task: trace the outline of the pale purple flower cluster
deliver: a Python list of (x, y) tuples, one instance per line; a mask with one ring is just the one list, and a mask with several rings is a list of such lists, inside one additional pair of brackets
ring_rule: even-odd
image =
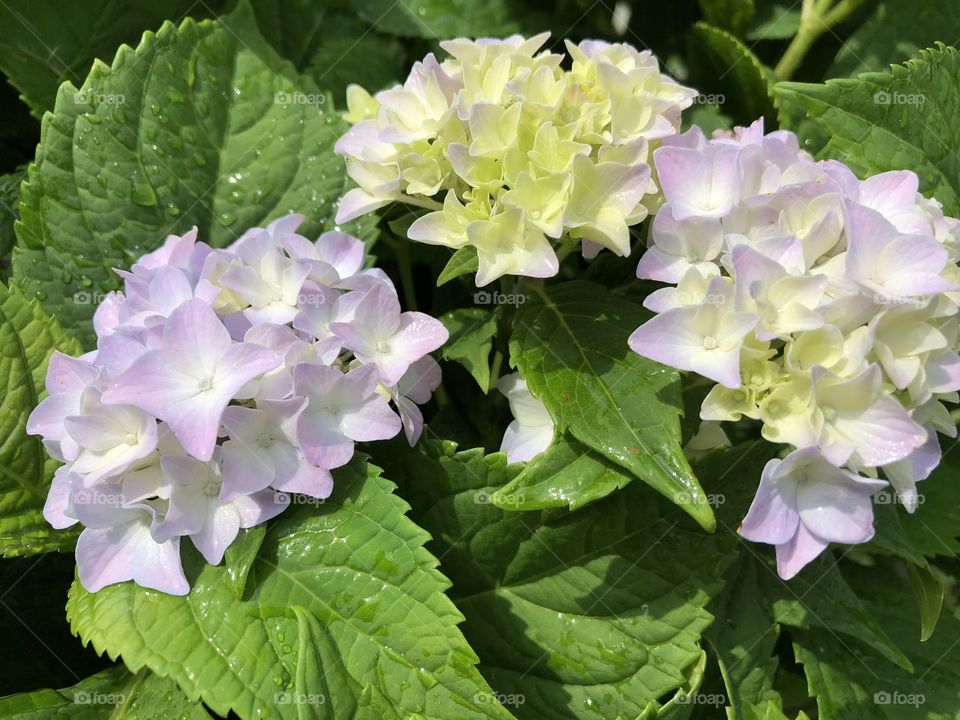
[(424, 426), (420, 409), (440, 382), (440, 368), (428, 354), (448, 339), (442, 323), (419, 312), (402, 312), (392, 281), (379, 269), (364, 269), (364, 243), (342, 232), (327, 232), (314, 243), (296, 232), (304, 217), (290, 214), (264, 228), (252, 228), (224, 251), (196, 241), (197, 230), (168, 238), (161, 248), (142, 257), (124, 277), (124, 292), (109, 294), (95, 312), (97, 349), (79, 358), (54, 353), (47, 374), (48, 395), (29, 417), (28, 432), (41, 435), (50, 455), (64, 463), (56, 472), (43, 514), (55, 528), (83, 524), (76, 551), (79, 579), (90, 592), (126, 580), (177, 595), (190, 591), (180, 563), (180, 538), (188, 537), (208, 562), (217, 565), (240, 531), (278, 515), (291, 501), (289, 493), (321, 500), (331, 495), (331, 471), (349, 462), (356, 442), (390, 439), (403, 429), (413, 444)]
[(759, 122), (709, 140), (697, 129), (664, 141), (653, 157), (664, 202), (651, 225), (650, 246), (638, 265), (637, 276), (670, 284), (646, 297), (645, 306), (658, 314), (635, 331), (628, 342), (637, 353), (682, 370), (694, 371), (718, 383), (702, 403), (701, 418), (708, 421), (760, 420), (764, 438), (794, 448), (785, 460), (772, 460), (763, 471), (759, 490), (739, 532), (748, 539), (776, 545), (780, 575), (791, 577), (832, 543), (864, 543), (874, 535), (871, 495), (891, 484), (899, 501), (912, 513), (919, 501), (915, 483), (926, 478), (941, 460), (937, 432), (956, 436), (956, 426), (942, 402), (957, 402), (960, 385), (958, 330), (960, 221), (944, 216), (939, 203), (918, 194), (918, 176), (908, 171), (888, 172), (859, 181), (847, 166), (836, 161), (814, 162), (791, 132), (765, 133)]

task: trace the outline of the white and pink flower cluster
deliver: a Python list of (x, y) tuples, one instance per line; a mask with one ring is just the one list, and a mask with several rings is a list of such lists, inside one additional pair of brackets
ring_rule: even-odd
[(955, 437), (957, 428), (943, 402), (957, 402), (960, 383), (958, 332), (960, 221), (944, 216), (939, 203), (918, 194), (918, 177), (910, 171), (887, 172), (861, 181), (842, 162), (814, 162), (791, 132), (765, 133), (761, 122), (709, 140), (697, 129), (667, 140), (652, 156), (665, 201), (651, 224), (649, 248), (638, 265), (638, 277), (670, 284), (648, 296), (644, 305), (657, 314), (631, 335), (629, 345), (640, 354), (679, 369), (693, 371), (718, 383), (702, 403), (701, 418), (708, 421), (760, 420), (764, 438), (793, 448), (785, 460), (772, 460), (764, 469), (759, 489), (739, 532), (746, 538), (775, 545), (780, 575), (790, 578), (832, 543), (859, 544), (874, 536), (872, 495), (890, 483), (909, 512), (917, 506), (916, 483), (928, 476), (941, 460), (937, 431)]
[(160, 249), (142, 257), (124, 277), (124, 292), (109, 294), (95, 312), (97, 349), (77, 359), (57, 353), (50, 358), (46, 397), (29, 418), (28, 432), (41, 435), (50, 454), (64, 463), (55, 475), (43, 514), (55, 528), (83, 524), (76, 550), (79, 579), (89, 591), (126, 580), (177, 595), (190, 590), (180, 562), (180, 539), (188, 537), (208, 562), (218, 564), (240, 530), (269, 520), (290, 504), (291, 493), (321, 500), (329, 496), (333, 483), (330, 471), (349, 462), (356, 442), (390, 439), (403, 429), (412, 444), (424, 425), (420, 409), (440, 382), (440, 368), (428, 354), (448, 339), (442, 323), (420, 312), (402, 312), (394, 286), (382, 271), (364, 268), (364, 243), (342, 232), (327, 232), (314, 243), (296, 232), (304, 217), (290, 214), (263, 228), (252, 228), (224, 251), (196, 241), (197, 230), (168, 238)]

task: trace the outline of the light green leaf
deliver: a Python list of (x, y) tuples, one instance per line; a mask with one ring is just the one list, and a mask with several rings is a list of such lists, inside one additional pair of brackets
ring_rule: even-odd
[[(247, 228), (295, 210), (308, 216), (302, 231), (310, 237), (332, 225), (335, 206), (346, 185), (343, 163), (331, 149), (345, 127), (310, 80), (302, 77), (259, 36), (250, 6), (242, 2), (233, 14), (221, 21), (184, 21), (178, 28), (167, 22), (156, 34), (147, 33), (136, 50), (121, 46), (110, 68), (98, 61), (79, 90), (68, 83), (60, 88), (55, 111), (44, 118), (40, 146), (24, 186), (13, 274), (29, 296), (37, 296), (67, 327), (90, 339), (89, 323), (99, 294), (118, 286), (112, 267), (128, 267), (137, 257), (161, 244), (167, 234), (200, 227), (200, 239), (222, 247)], [(374, 226), (376, 219), (369, 217), (354, 232)]]
[(438, 277), (437, 282), (438, 288), (456, 277), (468, 274), (473, 274), (477, 272), (479, 266), (476, 248), (472, 246), (465, 246), (455, 251)]
[(545, 451), (526, 464), (522, 471), (506, 485), (491, 496), (490, 501), (502, 509), (531, 510), (564, 507), (574, 510), (602, 498), (623, 487), (634, 478), (629, 472), (574, 439), (566, 436), (557, 440)]
[(210, 717), (201, 704), (190, 701), (170, 679), (158, 677), (147, 670), (132, 674), (120, 665), (84, 679), (72, 687), (60, 690), (45, 689), (0, 698), (0, 717), (9, 720), (165, 720), (176, 717), (182, 720), (208, 720)]
[(0, 286), (0, 376), (3, 380), (0, 401), (0, 554), (5, 557), (51, 551), (72, 549), (77, 535), (74, 531), (54, 531), (43, 518), (42, 510), (56, 463), (48, 457), (39, 437), (26, 435), (26, 422), (31, 412), (45, 395), (45, 379), (48, 360), (54, 349), (74, 356), (81, 353), (80, 345), (64, 333), (56, 319), (44, 312), (37, 302), (26, 300), (18, 288)]
[[(763, 65), (746, 45), (728, 31), (698, 21), (691, 31), (693, 39), (690, 45), (692, 64), (699, 69), (699, 77), (711, 77), (709, 89), (717, 91), (722, 99), (717, 98), (719, 107), (739, 124), (747, 124), (762, 116), (766, 118), (768, 124), (772, 127), (776, 119), (776, 111), (773, 100), (773, 72)], [(709, 99), (709, 93), (700, 97)]]
[(627, 346), (628, 335), (650, 316), (643, 308), (590, 282), (576, 281), (535, 290), (535, 294), (518, 308), (510, 341), (511, 363), (518, 367), (532, 393), (545, 403), (560, 431), (568, 431), (587, 446), (626, 469), (681, 506), (705, 528), (712, 531), (715, 522), (709, 505), (680, 448), (678, 372), (637, 355)]
[(432, 40), (442, 40), (455, 37), (500, 36), (510, 35), (514, 27), (508, 20), (507, 6), (503, 0), (489, 0), (480, 3), (469, 0), (404, 0), (397, 2), (390, 0), (352, 0), (353, 6), (359, 15), (370, 23), (376, 31), (403, 36), (423, 37)]
[(960, 17), (955, 6), (949, 3), (919, 3), (908, 0), (881, 0), (876, 6), (869, 18), (844, 41), (835, 59), (826, 73), (826, 77), (845, 77), (872, 71), (877, 72), (886, 71), (891, 64), (903, 62), (925, 48), (932, 47), (938, 40), (955, 46), (960, 38)]
[(485, 393), (490, 389), (490, 369), (489, 360), (497, 325), (496, 312), (482, 308), (466, 308), (449, 311), (439, 318), (451, 335), (441, 350), (441, 357), (446, 360), (458, 362), (468, 370)]
[(635, 718), (681, 688), (694, 688), (702, 657), (699, 637), (712, 618), (705, 605), (720, 589), (720, 575), (733, 556), (732, 536), (704, 534), (679, 511), (639, 482), (571, 514), (564, 511), (522, 512), (500, 510), (488, 501), (492, 493), (516, 476), (519, 465), (507, 465), (504, 453), (485, 456), (480, 448), (456, 453), (452, 443), (424, 443), (400, 460), (392, 472), (413, 504), (413, 517), (434, 536), (432, 548), (443, 560), (443, 568), (453, 582), (453, 599), (466, 617), (463, 631), (481, 658), (481, 669), (500, 697), (516, 701), (510, 707), (519, 718), (588, 718), (592, 719)]
[(834, 158), (847, 163), (861, 177), (886, 171), (907, 168), (919, 174), (922, 193), (934, 196), (943, 203), (947, 215), (959, 214), (958, 183), (960, 176), (960, 158), (954, 148), (954, 141), (960, 131), (960, 96), (955, 92), (960, 80), (960, 54), (954, 47), (940, 47), (920, 52), (920, 56), (887, 72), (867, 73), (855, 79), (830, 80), (823, 85), (786, 82), (776, 84), (775, 91), (782, 109), (782, 123), (800, 135), (805, 147), (819, 158)]
[(437, 560), (422, 547), (428, 535), (405, 516), (406, 504), (392, 492), (392, 484), (359, 457), (335, 475), (335, 494), (318, 508), (302, 506), (289, 510), (267, 533), (248, 579), (247, 599), (237, 599), (235, 582), (226, 567), (206, 565), (196, 553), (187, 554), (185, 566), (193, 588), (186, 597), (168, 596), (127, 583), (110, 586), (92, 595), (74, 582), (66, 608), (74, 631), (99, 651), (122, 656), (127, 666), (136, 671), (145, 666), (159, 674), (174, 678), (191, 699), (202, 699), (214, 712), (225, 716), (232, 710), (243, 718), (262, 717), (296, 718), (313, 706), (278, 699), (277, 692), (317, 692), (322, 680), (316, 673), (298, 675), (298, 658), (304, 658), (303, 615), (290, 609), (297, 605), (312, 614), (329, 633), (349, 676), (365, 691), (355, 717), (374, 718), (380, 694), (400, 717), (423, 715), (440, 720), (510, 719), (511, 715), (498, 706), (473, 703), (474, 696), (489, 690), (475, 667), (477, 659), (457, 628), (461, 615), (443, 592), (450, 583), (436, 570)]

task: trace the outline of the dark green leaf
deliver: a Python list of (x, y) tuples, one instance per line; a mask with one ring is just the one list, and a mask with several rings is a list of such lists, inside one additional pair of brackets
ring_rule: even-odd
[(544, 402), (561, 432), (568, 431), (587, 446), (636, 475), (676, 503), (709, 530), (715, 522), (709, 505), (681, 450), (679, 419), (679, 377), (676, 371), (632, 353), (626, 342), (631, 332), (650, 316), (643, 308), (592, 283), (577, 281), (535, 290), (536, 294), (517, 309), (510, 345), (511, 362), (518, 367), (532, 393)]
[(485, 393), (490, 389), (490, 370), (489, 359), (497, 324), (496, 314), (492, 311), (482, 308), (468, 308), (449, 311), (439, 318), (451, 335), (441, 350), (441, 357), (446, 360), (458, 362), (468, 370)]

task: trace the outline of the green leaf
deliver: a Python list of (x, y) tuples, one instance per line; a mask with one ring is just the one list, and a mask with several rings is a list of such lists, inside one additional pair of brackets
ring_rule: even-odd
[[(67, 328), (90, 340), (90, 320), (99, 294), (118, 286), (113, 267), (128, 267), (137, 257), (161, 244), (168, 233), (183, 232), (197, 224), (202, 240), (222, 247), (244, 230), (295, 210), (308, 216), (301, 230), (310, 237), (333, 225), (334, 208), (346, 185), (343, 163), (331, 150), (346, 125), (324, 105), (299, 101), (322, 96), (310, 80), (302, 77), (259, 36), (250, 6), (242, 2), (233, 14), (221, 21), (184, 21), (178, 28), (167, 22), (155, 35), (147, 32), (136, 50), (121, 46), (110, 68), (98, 61), (79, 91), (68, 83), (60, 88), (54, 113), (44, 118), (40, 145), (24, 186), (13, 274), (28, 295), (39, 297)], [(372, 216), (352, 231), (373, 227), (376, 221)]]
[(960, 158), (955, 151), (953, 140), (960, 132), (960, 98), (955, 91), (960, 81), (960, 54), (955, 48), (941, 46), (921, 52), (918, 58), (892, 68), (890, 72), (864, 74), (855, 79), (830, 80), (823, 85), (786, 82), (777, 84), (775, 91), (783, 111), (781, 121), (801, 136), (806, 148), (820, 158), (834, 158), (847, 163), (860, 177), (891, 170), (907, 168), (919, 174), (922, 192), (941, 200), (948, 215), (960, 214), (957, 185), (960, 174)]
[(859, 595), (850, 586), (835, 559), (826, 554), (807, 565), (801, 573), (786, 582), (777, 576), (772, 562), (768, 562), (768, 572), (760, 576), (768, 602), (772, 605), (777, 622), (797, 628), (822, 628), (834, 634), (839, 633), (856, 639), (884, 657), (909, 672), (913, 670), (911, 662), (898, 643), (892, 639)]
[(14, 228), (14, 222), (19, 216), (18, 208), (20, 199), (20, 185), (26, 174), (26, 167), (16, 169), (13, 173), (0, 175), (0, 281), (6, 281), (10, 271), (10, 257), (16, 238)]
[(960, 476), (960, 453), (956, 452), (960, 440), (947, 441), (943, 440), (943, 453), (940, 465), (918, 487), (918, 507), (915, 513), (909, 514), (897, 508), (903, 534), (910, 547), (928, 557), (955, 557), (960, 551), (960, 485), (957, 481)]
[(443, 568), (453, 582), (453, 599), (466, 617), (463, 631), (481, 658), (481, 669), (499, 696), (516, 701), (509, 707), (519, 718), (634, 718), (662, 697), (693, 685), (702, 656), (700, 636), (712, 619), (704, 606), (721, 588), (720, 574), (732, 559), (732, 536), (705, 534), (643, 484), (635, 483), (573, 514), (563, 511), (526, 512), (502, 511), (489, 502), (491, 494), (515, 477), (519, 465), (507, 465), (504, 453), (485, 456), (480, 448), (457, 453), (451, 443), (423, 443), (400, 460), (392, 472), (413, 504), (413, 516), (434, 538), (431, 548), (443, 559)]
[(504, 0), (489, 0), (479, 3), (468, 0), (404, 0), (398, 3), (391, 0), (352, 0), (353, 6), (358, 14), (380, 32), (404, 36), (422, 37), (432, 40), (441, 40), (454, 37), (499, 36), (509, 35), (514, 26), (508, 20), (507, 8)]
[(889, 65), (902, 62), (940, 41), (956, 45), (960, 37), (960, 19), (955, 8), (948, 3), (918, 3), (907, 0), (881, 0), (876, 6), (869, 18), (844, 41), (835, 59), (826, 73), (826, 77), (844, 77), (871, 71), (877, 72), (887, 70)]
[(120, 656), (134, 671), (146, 666), (158, 674), (174, 678), (190, 698), (203, 700), (215, 713), (225, 716), (232, 710), (243, 718), (265, 715), (294, 718), (313, 706), (277, 700), (277, 692), (317, 692), (323, 682), (317, 672), (298, 676), (299, 660), (304, 655), (303, 613), (292, 610), (295, 605), (309, 612), (327, 629), (347, 672), (366, 694), (356, 717), (377, 718), (375, 695), (381, 695), (400, 718), (422, 714), (438, 720), (508, 719), (511, 715), (498, 706), (473, 703), (474, 695), (489, 691), (475, 667), (477, 659), (457, 628), (461, 615), (443, 592), (450, 583), (436, 570), (437, 560), (422, 547), (428, 536), (404, 515), (407, 505), (392, 492), (393, 485), (359, 457), (335, 475), (335, 494), (318, 508), (294, 507), (270, 528), (248, 578), (249, 591), (239, 600), (234, 580), (226, 567), (206, 565), (196, 553), (187, 554), (185, 566), (193, 588), (185, 598), (165, 595), (127, 583), (110, 586), (92, 595), (75, 582), (66, 607), (73, 629), (98, 651)]
[[(773, 72), (763, 65), (750, 49), (728, 31), (698, 21), (692, 29), (691, 56), (692, 65), (699, 70), (699, 77), (709, 78), (705, 86), (720, 93), (722, 100), (718, 105), (739, 124), (749, 123), (762, 115), (772, 127), (776, 120), (776, 111), (773, 100)], [(709, 99), (709, 94), (700, 97)]]
[(64, 333), (56, 319), (44, 312), (37, 302), (26, 300), (18, 288), (0, 286), (0, 376), (3, 380), (0, 402), (0, 555), (5, 557), (72, 549), (76, 536), (74, 531), (54, 531), (43, 518), (42, 510), (56, 463), (48, 457), (39, 437), (26, 434), (26, 419), (44, 396), (47, 362), (54, 349), (74, 356), (81, 353), (80, 345)]
[(634, 478), (629, 473), (619, 466), (572, 438), (564, 437), (557, 440), (545, 451), (526, 464), (522, 471), (505, 486), (491, 495), (490, 501), (500, 508), (510, 510), (535, 510), (564, 507), (574, 510), (602, 498), (623, 487)]
[(348, 718), (368, 718), (372, 720), (402, 720), (381, 693), (369, 684), (361, 690), (358, 683), (349, 676), (343, 660), (331, 635), (306, 608), (295, 605), (291, 608), (297, 618), (299, 643), (295, 690), (291, 693), (284, 693), (278, 698), (282, 701), (292, 702), (302, 707), (301, 715), (318, 720), (340, 720)]
[(821, 718), (842, 718), (846, 720), (903, 720), (907, 718), (924, 718), (928, 720), (954, 719), (960, 716), (958, 709), (958, 689), (960, 685), (960, 622), (950, 614), (943, 614), (940, 630), (925, 642), (920, 642), (918, 615), (906, 578), (891, 564), (868, 568), (850, 568), (848, 574), (856, 591), (912, 660), (916, 671), (909, 674), (870, 649), (848, 647), (839, 637), (825, 629), (797, 632), (794, 636), (794, 649), (807, 677), (811, 694), (816, 696)]
[(0, 698), (0, 716), (7, 720), (164, 720), (175, 717), (181, 720), (208, 720), (210, 717), (201, 704), (190, 701), (171, 679), (158, 677), (145, 670), (133, 675), (120, 665), (82, 680), (72, 687), (59, 690), (44, 689)]
[(238, 599), (243, 599), (248, 577), (265, 537), (265, 527), (261, 525), (249, 529), (241, 530), (236, 539), (227, 549), (225, 555), (225, 566)]
[(920, 641), (926, 641), (932, 636), (940, 616), (944, 597), (944, 587), (940, 580), (933, 574), (928, 566), (918, 566), (907, 562), (906, 567), (911, 584), (916, 594), (920, 612)]
[(511, 363), (518, 367), (532, 393), (545, 403), (560, 431), (567, 431), (587, 446), (639, 477), (684, 509), (705, 528), (711, 531), (715, 524), (712, 511), (680, 448), (678, 372), (635, 354), (627, 345), (628, 335), (650, 316), (643, 308), (592, 283), (576, 281), (540, 289), (516, 313), (510, 345)]
[(463, 275), (476, 273), (478, 269), (478, 259), (476, 248), (472, 246), (465, 246), (455, 251), (438, 277), (437, 282), (437, 287), (441, 286), (453, 279)]
[(780, 2), (776, 0), (758, 0), (752, 28), (746, 33), (746, 39), (751, 41), (772, 40), (780, 40), (792, 38), (799, 30), (801, 19), (801, 12), (796, 3)]
[(699, 4), (706, 22), (739, 36), (754, 17), (756, 10), (753, 0), (699, 0)]
[[(6, 0), (0, 7), (0, 68), (22, 95), (36, 117), (53, 108), (58, 88), (63, 82), (81, 83), (94, 59), (111, 56), (120, 44), (136, 42), (144, 29), (158, 27), (165, 19), (179, 20), (186, 14), (208, 14), (215, 11), (206, 3), (198, 5), (190, 0), (170, 0), (160, 3), (137, 0), (120, 3), (109, 0), (87, 0), (65, 3), (52, 12), (47, 5), (26, 0)], [(222, 3), (212, 2), (214, 9)]]
[(485, 393), (490, 389), (490, 369), (489, 360), (497, 325), (496, 312), (482, 308), (467, 308), (449, 311), (439, 318), (451, 335), (441, 350), (441, 357), (445, 360), (458, 362), (468, 370)]
[(758, 573), (766, 573), (767, 569), (758, 563), (747, 552), (742, 554), (725, 576), (726, 586), (721, 594), (709, 608), (719, 619), (708, 630), (706, 634), (716, 655), (728, 694), (728, 703), (733, 709), (732, 718), (746, 718), (749, 711), (745, 712), (743, 706), (763, 707), (770, 703), (782, 710), (782, 700), (774, 688), (774, 679), (779, 664), (775, 650), (781, 627), (776, 623), (771, 608), (759, 590)]

